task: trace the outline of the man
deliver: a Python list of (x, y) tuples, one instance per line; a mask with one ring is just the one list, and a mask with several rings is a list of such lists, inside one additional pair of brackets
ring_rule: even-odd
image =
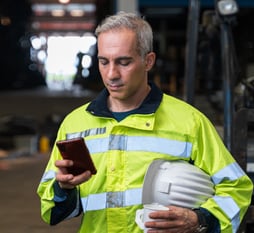
[(94, 162), (97, 169), (97, 175), (91, 175), (90, 170), (76, 176), (67, 173), (66, 168), (73, 165), (73, 161), (62, 159), (55, 145), (47, 167), (38, 189), (38, 193), (41, 199), (41, 211), (43, 219), (53, 226), (61, 221), (79, 215), (82, 211), (83, 215), (79, 232), (97, 233), (110, 232), (141, 232), (135, 222), (135, 216), (136, 210), (142, 207), (141, 193), (144, 176), (149, 164), (156, 159), (175, 160), (185, 160), (200, 168), (212, 177), (215, 187), (215, 195), (207, 200), (197, 211), (171, 205), (169, 211), (161, 211), (151, 214), (152, 218), (165, 220), (145, 223), (146, 227), (153, 228), (148, 232), (173, 232), (182, 233), (205, 232), (236, 232), (250, 202), (253, 187), (251, 181), (242, 170), (227, 150), (214, 128), (206, 117), (191, 106), (170, 96), (164, 94), (153, 84), (148, 82), (148, 73), (155, 63), (155, 54), (152, 47), (153, 37), (151, 28), (147, 22), (134, 14), (121, 12), (116, 15), (108, 17), (97, 27), (99, 68), (105, 87), (96, 99), (75, 110), (67, 116), (60, 127), (56, 140), (84, 137)]

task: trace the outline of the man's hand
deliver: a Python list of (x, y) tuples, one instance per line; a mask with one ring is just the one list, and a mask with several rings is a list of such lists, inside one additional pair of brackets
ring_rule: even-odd
[(155, 219), (161, 219), (158, 221), (154, 221), (146, 222), (145, 225), (148, 228), (154, 228), (147, 231), (150, 233), (194, 233), (198, 227), (199, 226), (197, 214), (193, 211), (190, 209), (180, 207), (172, 206), (168, 206), (170, 210), (164, 211), (158, 211), (150, 213), (149, 217)]
[(80, 175), (75, 176), (67, 172), (67, 168), (73, 166), (73, 161), (71, 160), (57, 160), (56, 162), (55, 160), (55, 165), (58, 169), (58, 171), (56, 175), (56, 180), (59, 184), (60, 187), (64, 189), (72, 189), (76, 186), (87, 181), (91, 178), (91, 172), (89, 171), (85, 171), (85, 172), (80, 174)]

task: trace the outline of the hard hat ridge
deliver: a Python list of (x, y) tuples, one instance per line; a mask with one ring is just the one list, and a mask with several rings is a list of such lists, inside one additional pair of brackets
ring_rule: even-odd
[(197, 208), (209, 198), (213, 196), (214, 192), (214, 185), (209, 175), (197, 167), (185, 161), (177, 160), (179, 161), (168, 161), (159, 159), (152, 162), (149, 167), (146, 173), (143, 186), (142, 195), (142, 203), (145, 204), (154, 203), (158, 203), (164, 205), (174, 205), (189, 208)]

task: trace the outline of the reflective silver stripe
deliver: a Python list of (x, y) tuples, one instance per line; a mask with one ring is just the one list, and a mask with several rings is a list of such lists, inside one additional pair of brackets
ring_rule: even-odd
[(82, 132), (70, 133), (66, 135), (66, 138), (69, 139), (80, 137), (85, 137), (89, 136), (94, 135), (104, 134), (106, 131), (106, 127), (102, 128), (94, 128), (83, 131)]
[(92, 194), (87, 197), (85, 197), (81, 198), (81, 202), (83, 207), (84, 212), (88, 211), (105, 209), (106, 208), (111, 208), (122, 207), (141, 204), (142, 202), (142, 191), (141, 187), (136, 189), (132, 189), (121, 192), (111, 192), (95, 194)]
[(108, 145), (109, 139), (107, 138), (98, 138), (100, 139), (96, 139), (88, 140), (87, 139), (86, 144), (91, 154), (96, 153), (105, 152), (109, 150), (109, 146)]
[(173, 156), (178, 156), (186, 158), (190, 157), (192, 148), (192, 144), (190, 142), (186, 142), (155, 137), (139, 136), (112, 135), (108, 138), (104, 138), (88, 140), (86, 141), (88, 148), (91, 153), (101, 153), (110, 150), (134, 151), (143, 151), (159, 153), (166, 154)]
[(238, 228), (240, 224), (240, 210), (238, 206), (232, 198), (230, 197), (214, 196), (213, 198), (215, 201), (226, 214), (228, 216), (231, 221), (232, 226), (233, 230), (233, 233), (236, 233)]
[(55, 178), (55, 171), (51, 170), (50, 170), (46, 172), (45, 172), (42, 177), (41, 182), (40, 180), (41, 183), (46, 182)]
[(221, 181), (226, 180), (230, 180), (232, 181), (238, 179), (243, 176), (245, 175), (245, 174), (241, 167), (235, 162), (231, 164), (230, 164), (212, 176), (213, 183), (215, 184), (219, 184)]

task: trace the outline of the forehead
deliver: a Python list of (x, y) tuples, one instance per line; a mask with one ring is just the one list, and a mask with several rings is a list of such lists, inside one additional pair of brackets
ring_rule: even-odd
[(101, 33), (98, 37), (98, 52), (99, 56), (118, 54), (124, 55), (136, 53), (137, 47), (136, 36), (134, 32), (130, 30), (126, 29), (121, 29), (117, 30), (109, 31)]

